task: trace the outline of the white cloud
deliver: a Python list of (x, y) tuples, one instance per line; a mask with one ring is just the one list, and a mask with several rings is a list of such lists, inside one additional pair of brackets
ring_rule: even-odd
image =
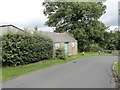
[(108, 32), (113, 31), (114, 31), (118, 30), (118, 26), (110, 26), (107, 30)]
[(0, 0), (0, 13), (1, 11), (0, 16), (0, 22), (3, 23), (11, 23), (22, 24), (20, 25), (25, 24), (31, 22), (31, 20), (35, 19), (36, 20), (44, 21), (48, 19), (44, 16), (42, 10), (43, 12), (43, 8), (42, 3), (44, 0)]
[(48, 31), (53, 32), (54, 29), (50, 27), (42, 27), (38, 29), (41, 31)]
[[(44, 24), (47, 19), (44, 15), (43, 12), (44, 7), (42, 6), (42, 2), (45, 0), (0, 0), (0, 24), (12, 24), (22, 27), (33, 27), (38, 26), (43, 29), (51, 29), (46, 27), (45, 28)], [(107, 5), (107, 7), (106, 14), (102, 16), (100, 20), (107, 25), (113, 26), (117, 25), (118, 15), (117, 17), (118, 13), (118, 0), (108, 0), (103, 4)]]
[(107, 6), (106, 13), (99, 19), (108, 26), (117, 26), (118, 24), (118, 4), (119, 0), (107, 0), (104, 4)]

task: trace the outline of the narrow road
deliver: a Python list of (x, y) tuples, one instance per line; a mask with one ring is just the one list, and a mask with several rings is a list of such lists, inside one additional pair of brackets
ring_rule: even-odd
[(21, 76), (17, 78), (7, 81), (3, 83), (3, 88), (115, 88), (115, 85), (113, 80), (112, 79), (111, 74), (112, 76), (111, 67), (112, 65), (115, 60), (117, 60), (117, 57), (115, 56), (93, 56), (95, 57), (91, 57), (79, 59), (62, 64), (53, 66), (45, 69), (36, 71), (31, 73), (27, 75)]

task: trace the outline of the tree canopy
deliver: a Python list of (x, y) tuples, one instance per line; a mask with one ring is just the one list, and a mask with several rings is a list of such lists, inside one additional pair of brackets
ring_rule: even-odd
[(90, 49), (91, 44), (96, 44), (100, 47), (106, 48), (102, 45), (104, 45), (106, 44), (105, 35), (105, 31), (107, 28), (99, 19), (105, 12), (106, 6), (101, 2), (44, 2), (43, 5), (45, 8), (43, 12), (48, 17), (48, 21), (45, 23), (50, 27), (55, 27), (55, 32), (67, 32), (74, 36), (77, 41), (78, 41), (78, 45), (79, 51), (88, 50)]

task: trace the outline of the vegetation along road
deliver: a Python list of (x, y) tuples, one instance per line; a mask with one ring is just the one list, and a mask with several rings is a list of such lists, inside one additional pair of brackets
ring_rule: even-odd
[(113, 80), (112, 79), (111, 74), (112, 76), (111, 67), (112, 65), (115, 60), (117, 60), (117, 57), (115, 56), (92, 56), (94, 57), (90, 57), (78, 59), (73, 61), (67, 62), (63, 64), (55, 65), (51, 67), (41, 70), (36, 71), (29, 74), (18, 77), (14, 79), (3, 82), (3, 88), (115, 88), (115, 85)]

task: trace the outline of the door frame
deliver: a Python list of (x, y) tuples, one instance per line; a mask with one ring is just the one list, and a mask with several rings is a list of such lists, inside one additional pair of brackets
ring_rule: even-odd
[(69, 50), (69, 42), (65, 42), (64, 45), (65, 53), (68, 54)]

